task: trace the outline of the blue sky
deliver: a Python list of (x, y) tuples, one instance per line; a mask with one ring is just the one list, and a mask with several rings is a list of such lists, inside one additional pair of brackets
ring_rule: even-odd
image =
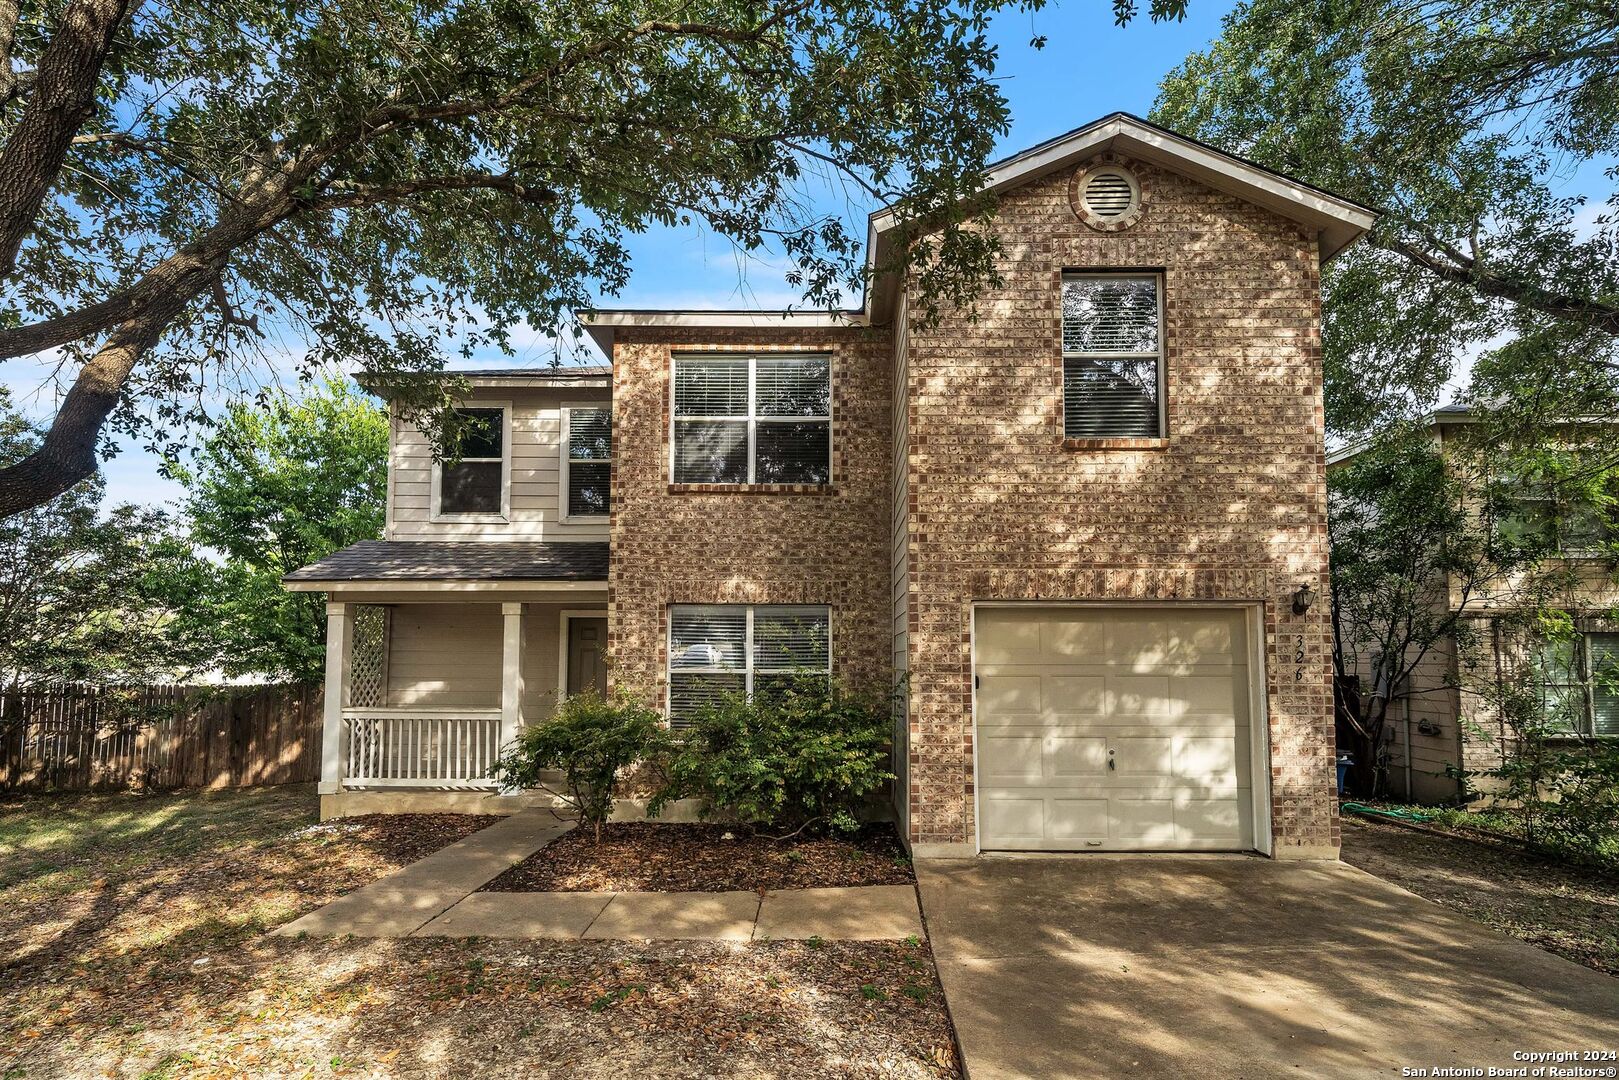
[[(1030, 146), (1117, 109), (1144, 115), (1150, 109), (1159, 80), (1188, 53), (1203, 47), (1218, 34), (1220, 20), (1234, 4), (1229, 0), (1195, 0), (1184, 23), (1153, 24), (1143, 17), (1125, 29), (1112, 26), (1111, 5), (1103, 0), (1072, 0), (1034, 14), (1008, 14), (996, 20), (993, 35), (1001, 49), (997, 77), (1010, 104), (1011, 128), (998, 147), (1002, 155)], [(802, 300), (785, 282), (779, 263), (767, 257), (750, 259), (736, 253), (728, 242), (694, 228), (668, 228), (632, 238), (633, 277), (621, 296), (604, 299), (604, 306), (713, 308), (736, 307), (778, 307)], [(136, 445), (128, 444), (104, 466), (112, 501), (163, 502), (178, 495), (177, 486), (159, 476), (156, 459)], [(9, 361), (0, 366), (0, 382), (12, 388), (14, 401), (43, 420), (52, 412), (60, 390), (47, 367), (25, 361)], [(533, 365), (549, 363), (555, 354), (553, 342), (538, 334), (518, 334), (514, 358), (497, 354), (479, 358), (484, 365)], [(266, 366), (256, 377), (266, 385), (290, 381), (291, 361)], [(290, 358), (303, 353), (297, 340), (273, 342), (271, 352)], [(850, 213), (864, 235), (863, 214), (873, 207), (855, 207)], [(1048, 38), (1044, 50), (1033, 50), (1027, 42), (1038, 33)], [(1569, 177), (1570, 187), (1583, 187), (1584, 175)], [(1593, 165), (1591, 180), (1601, 171)]]

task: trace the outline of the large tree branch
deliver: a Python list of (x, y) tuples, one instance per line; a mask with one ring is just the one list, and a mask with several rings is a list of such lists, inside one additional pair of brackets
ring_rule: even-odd
[(19, 250), (63, 164), (76, 132), (92, 114), (103, 65), (117, 28), (136, 0), (72, 0), (63, 14), (60, 25), (41, 56), (32, 92), (22, 115), (0, 152), (0, 277), (12, 273)]
[(1484, 295), (1506, 300), (1565, 321), (1579, 323), (1612, 335), (1619, 336), (1619, 307), (1546, 289), (1531, 282), (1510, 279), (1491, 273), (1476, 261), (1450, 248), (1443, 259), (1411, 243), (1391, 237), (1374, 237), (1373, 243), (1395, 253), (1444, 280), (1473, 287)]
[(138, 360), (157, 343), (167, 325), (194, 297), (176, 290), (142, 311), (141, 315), (119, 326), (81, 369), (38, 450), (0, 470), (0, 519), (18, 513), (57, 497), (94, 473), (97, 467), (96, 448), (102, 426), (120, 400), (125, 383)]

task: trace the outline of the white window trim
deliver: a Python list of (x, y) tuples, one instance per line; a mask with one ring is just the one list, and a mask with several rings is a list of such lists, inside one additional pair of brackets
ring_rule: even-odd
[[(828, 604), (794, 603), (719, 604), (693, 602), (669, 604), (666, 609), (665, 650), (665, 688), (664, 711), (666, 720), (672, 724), (672, 693), (673, 677), (677, 672), (674, 667), (673, 612), (678, 607), (719, 607), (742, 608), (745, 612), (745, 628), (743, 650), (745, 661), (743, 669), (744, 695), (753, 696), (755, 674), (792, 674), (808, 670), (800, 668), (754, 668), (754, 617), (756, 607), (795, 607), (824, 609), (827, 617), (827, 675), (829, 679), (835, 668), (835, 650), (832, 606)], [(718, 666), (681, 667), (677, 674), (716, 675), (736, 675), (739, 671)]]
[[(669, 388), (668, 477), (671, 484), (699, 483), (730, 487), (779, 486), (773, 482), (756, 481), (757, 469), (756, 443), (758, 423), (826, 422), (828, 426), (827, 481), (823, 484), (787, 485), (792, 486), (830, 487), (836, 482), (834, 449), (832, 440), (834, 396), (831, 392), (836, 380), (835, 361), (832, 353), (804, 353), (733, 354), (727, 353), (693, 353), (675, 354), (671, 359)], [(748, 479), (738, 482), (700, 481), (680, 481), (676, 479), (678, 455), (676, 433), (678, 421), (747, 422)], [(826, 359), (828, 374), (828, 413), (823, 416), (759, 417), (757, 413), (757, 364), (759, 360), (785, 360)], [(678, 416), (676, 406), (676, 382), (679, 364), (684, 360), (745, 360), (748, 364), (748, 413), (741, 415), (720, 415)]]
[[(571, 514), (569, 501), (570, 475), (571, 413), (573, 409), (606, 409), (609, 414), (610, 431), (612, 426), (611, 401), (574, 401), (563, 403), (560, 407), (559, 490), (559, 520), (563, 523), (599, 523), (609, 520), (611, 509), (611, 494), (609, 498), (609, 512), (604, 514)], [(615, 439), (607, 461), (610, 467), (618, 454)]]
[[(454, 408), (461, 410), (498, 408), (502, 411), (501, 510), (498, 514), (480, 513), (445, 512), (441, 508), (442, 480), (442, 459), (435, 454), (431, 475), (429, 520), (434, 523), (509, 523), (512, 482), (512, 447), (513, 409), (511, 401), (479, 401), (459, 401)], [(467, 461), (487, 461), (495, 459), (468, 458)]]
[(1555, 739), (1582, 740), (1619, 740), (1619, 734), (1597, 732), (1595, 703), (1596, 685), (1591, 662), (1592, 649), (1591, 638), (1598, 633), (1610, 633), (1607, 631), (1577, 631), (1574, 640), (1576, 670), (1570, 673), (1574, 676), (1573, 681), (1556, 681), (1543, 677), (1543, 687), (1555, 686), (1579, 691), (1581, 704), (1579, 726), (1576, 730), (1550, 732), (1548, 737)]
[(559, 704), (569, 696), (567, 686), (568, 677), (570, 636), (570, 621), (576, 618), (608, 619), (608, 612), (604, 607), (595, 609), (563, 609), (559, 614), (559, 634), (557, 700)]
[[(1157, 311), (1157, 349), (1152, 352), (1099, 352), (1062, 349), (1062, 359), (1156, 359), (1156, 368), (1158, 421), (1156, 436), (1123, 436), (1129, 438), (1152, 438), (1163, 439), (1168, 437), (1167, 412), (1167, 376), (1165, 354), (1166, 328), (1165, 323), (1165, 273), (1156, 271), (1113, 271), (1096, 267), (1096, 269), (1070, 269), (1062, 272), (1061, 282), (1079, 278), (1101, 278), (1154, 279)], [(1069, 438), (1066, 431), (1066, 371), (1064, 371), (1061, 399), (1064, 411), (1064, 439)], [(1062, 331), (1061, 295), (1059, 297), (1059, 336)], [(1094, 437), (1080, 435), (1081, 439)]]

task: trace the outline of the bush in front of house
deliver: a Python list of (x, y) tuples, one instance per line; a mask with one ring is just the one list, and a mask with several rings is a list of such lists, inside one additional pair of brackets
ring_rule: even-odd
[(796, 833), (814, 825), (847, 832), (859, 826), (857, 813), (870, 795), (895, 776), (888, 769), (893, 702), (889, 695), (851, 691), (818, 675), (783, 680), (750, 699), (737, 694), (723, 697), (700, 708), (688, 726), (675, 732), (666, 767), (669, 782), (648, 807), (653, 815), (672, 799), (694, 797), (705, 802), (704, 814), (730, 817), (753, 828)]
[[(527, 727), (502, 752), (491, 774), (507, 788), (549, 791), (562, 797), (577, 814), (581, 826), (592, 827), (599, 844), (602, 826), (613, 810), (615, 784), (621, 771), (638, 763), (660, 761), (665, 754), (668, 736), (661, 715), (624, 690), (607, 697), (588, 690), (564, 699), (551, 719)], [(542, 776), (548, 769), (562, 772), (565, 790), (558, 792)]]

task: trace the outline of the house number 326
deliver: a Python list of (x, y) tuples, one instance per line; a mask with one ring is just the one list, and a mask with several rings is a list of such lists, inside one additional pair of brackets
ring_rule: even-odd
[(1305, 667), (1304, 667), (1306, 655), (1302, 634), (1296, 640), (1294, 659), (1296, 665), (1295, 672), (1295, 682), (1301, 682), (1304, 677)]

